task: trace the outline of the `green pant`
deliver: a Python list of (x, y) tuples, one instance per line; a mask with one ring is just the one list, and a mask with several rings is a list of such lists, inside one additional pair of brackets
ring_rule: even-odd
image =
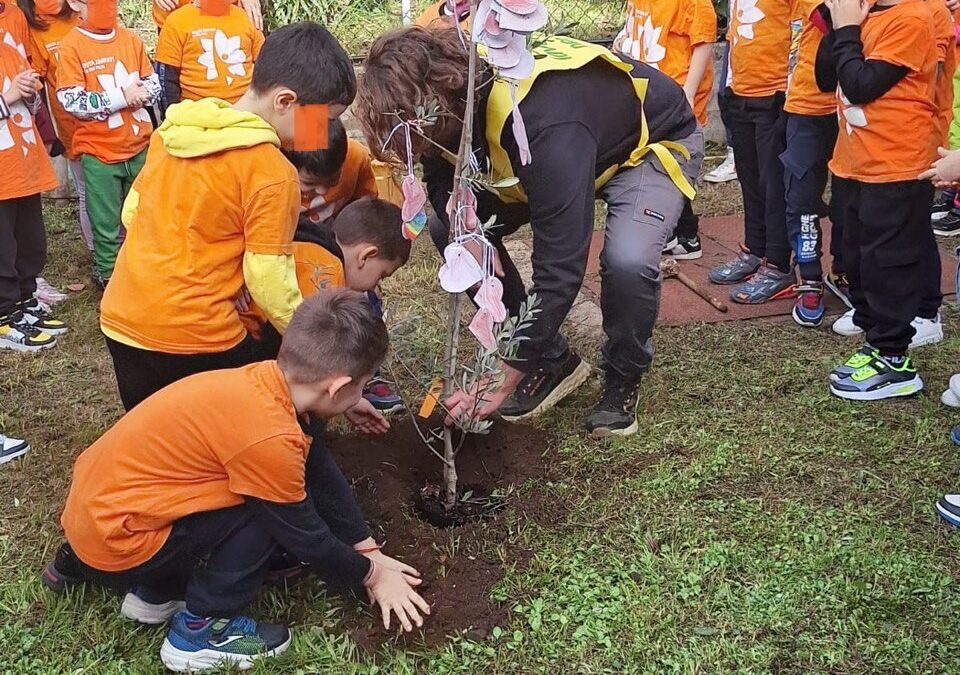
[(949, 129), (949, 149), (954, 150), (960, 149), (960, 68), (958, 68), (953, 77), (953, 90), (954, 94), (953, 113), (953, 117)]
[(83, 155), (81, 159), (86, 190), (86, 209), (91, 224), (94, 248), (94, 264), (97, 272), (103, 280), (108, 280), (112, 274), (120, 246), (121, 220), (121, 212), (123, 201), (144, 164), (147, 151), (145, 150), (125, 161), (110, 164), (102, 162), (91, 155)]

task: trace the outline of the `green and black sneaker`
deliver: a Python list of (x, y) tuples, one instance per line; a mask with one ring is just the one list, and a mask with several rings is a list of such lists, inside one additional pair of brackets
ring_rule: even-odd
[(872, 359), (847, 377), (837, 380), (831, 379), (830, 389), (834, 395), (848, 400), (869, 401), (881, 400), (889, 398), (908, 396), (918, 393), (923, 389), (923, 382), (909, 357), (904, 357), (902, 363), (893, 364), (876, 352)]
[(181, 611), (173, 616), (160, 653), (163, 664), (174, 672), (198, 672), (221, 668), (235, 667), (242, 671), (252, 668), (257, 660), (276, 656), (284, 652), (291, 644), (291, 633), (285, 626), (259, 623), (248, 617), (240, 616), (229, 618), (206, 618), (195, 616), (186, 611)]
[(834, 369), (831, 373), (830, 378), (832, 382), (838, 382), (849, 377), (854, 373), (863, 367), (871, 363), (874, 358), (878, 355), (877, 350), (868, 344), (864, 344), (863, 347), (852, 355), (848, 360)]

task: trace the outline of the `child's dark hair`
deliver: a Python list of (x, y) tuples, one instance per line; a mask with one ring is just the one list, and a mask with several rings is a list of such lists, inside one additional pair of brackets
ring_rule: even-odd
[(333, 230), (337, 240), (342, 245), (367, 244), (377, 246), (380, 255), (386, 259), (404, 264), (408, 261), (411, 249), (411, 242), (403, 236), (401, 208), (391, 203), (377, 198), (365, 197), (347, 205), (336, 217), (333, 223)]
[[(32, 28), (36, 30), (44, 31), (49, 28), (49, 23), (37, 13), (35, 0), (17, 0), (16, 3), (24, 14), (28, 24)], [(64, 2), (60, 11), (55, 17), (66, 20), (73, 17), (75, 13), (71, 8), (68, 3)], [(14, 0), (5, 0), (11, 2)]]
[(347, 136), (343, 123), (338, 119), (330, 119), (328, 127), (328, 145), (324, 150), (304, 151), (284, 150), (283, 153), (295, 168), (305, 171), (318, 179), (335, 179), (339, 174), (346, 159), (347, 151)]
[(313, 22), (301, 22), (279, 28), (267, 37), (257, 58), (252, 76), (251, 87), (255, 92), (264, 93), (275, 87), (287, 87), (297, 94), (298, 102), (304, 104), (340, 104), (349, 107), (356, 94), (356, 77), (349, 57), (335, 37), (325, 27)]
[(330, 377), (348, 375), (356, 380), (371, 375), (384, 359), (389, 345), (388, 333), (383, 320), (378, 317), (364, 294), (344, 289), (325, 289), (304, 301), (294, 314), (284, 335), (277, 359), (280, 367), (289, 379), (302, 384), (312, 384)]

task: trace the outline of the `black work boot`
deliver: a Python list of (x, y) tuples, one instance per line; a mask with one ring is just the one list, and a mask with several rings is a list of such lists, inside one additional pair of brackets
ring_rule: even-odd
[(591, 367), (571, 350), (564, 357), (556, 361), (544, 362), (536, 369), (526, 374), (514, 393), (501, 407), (499, 412), (502, 419), (513, 422), (523, 420), (542, 413), (551, 408), (582, 385), (590, 377)]
[(612, 435), (627, 436), (635, 434), (638, 429), (637, 415), (639, 380), (627, 381), (620, 374), (607, 372), (605, 374), (602, 394), (600, 400), (586, 420), (584, 425), (593, 437), (603, 437)]

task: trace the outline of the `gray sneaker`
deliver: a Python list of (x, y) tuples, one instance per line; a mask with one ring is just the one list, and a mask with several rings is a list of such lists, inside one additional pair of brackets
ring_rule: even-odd
[(708, 275), (709, 281), (716, 284), (727, 285), (741, 283), (757, 272), (763, 260), (743, 248), (734, 259), (711, 270)]
[(910, 396), (923, 390), (923, 382), (908, 356), (900, 365), (894, 365), (876, 353), (873, 359), (848, 377), (838, 381), (832, 380), (830, 384), (831, 393), (843, 399), (861, 401), (873, 401), (896, 397)]
[(739, 286), (731, 290), (730, 296), (733, 301), (742, 304), (760, 304), (779, 298), (793, 296), (796, 276), (792, 269), (788, 272), (783, 272), (771, 265), (764, 263), (759, 268), (756, 274)]
[(847, 361), (833, 369), (830, 375), (831, 381), (838, 382), (852, 375), (861, 368), (869, 364), (877, 355), (877, 351), (869, 344), (864, 344), (863, 347), (851, 356)]

